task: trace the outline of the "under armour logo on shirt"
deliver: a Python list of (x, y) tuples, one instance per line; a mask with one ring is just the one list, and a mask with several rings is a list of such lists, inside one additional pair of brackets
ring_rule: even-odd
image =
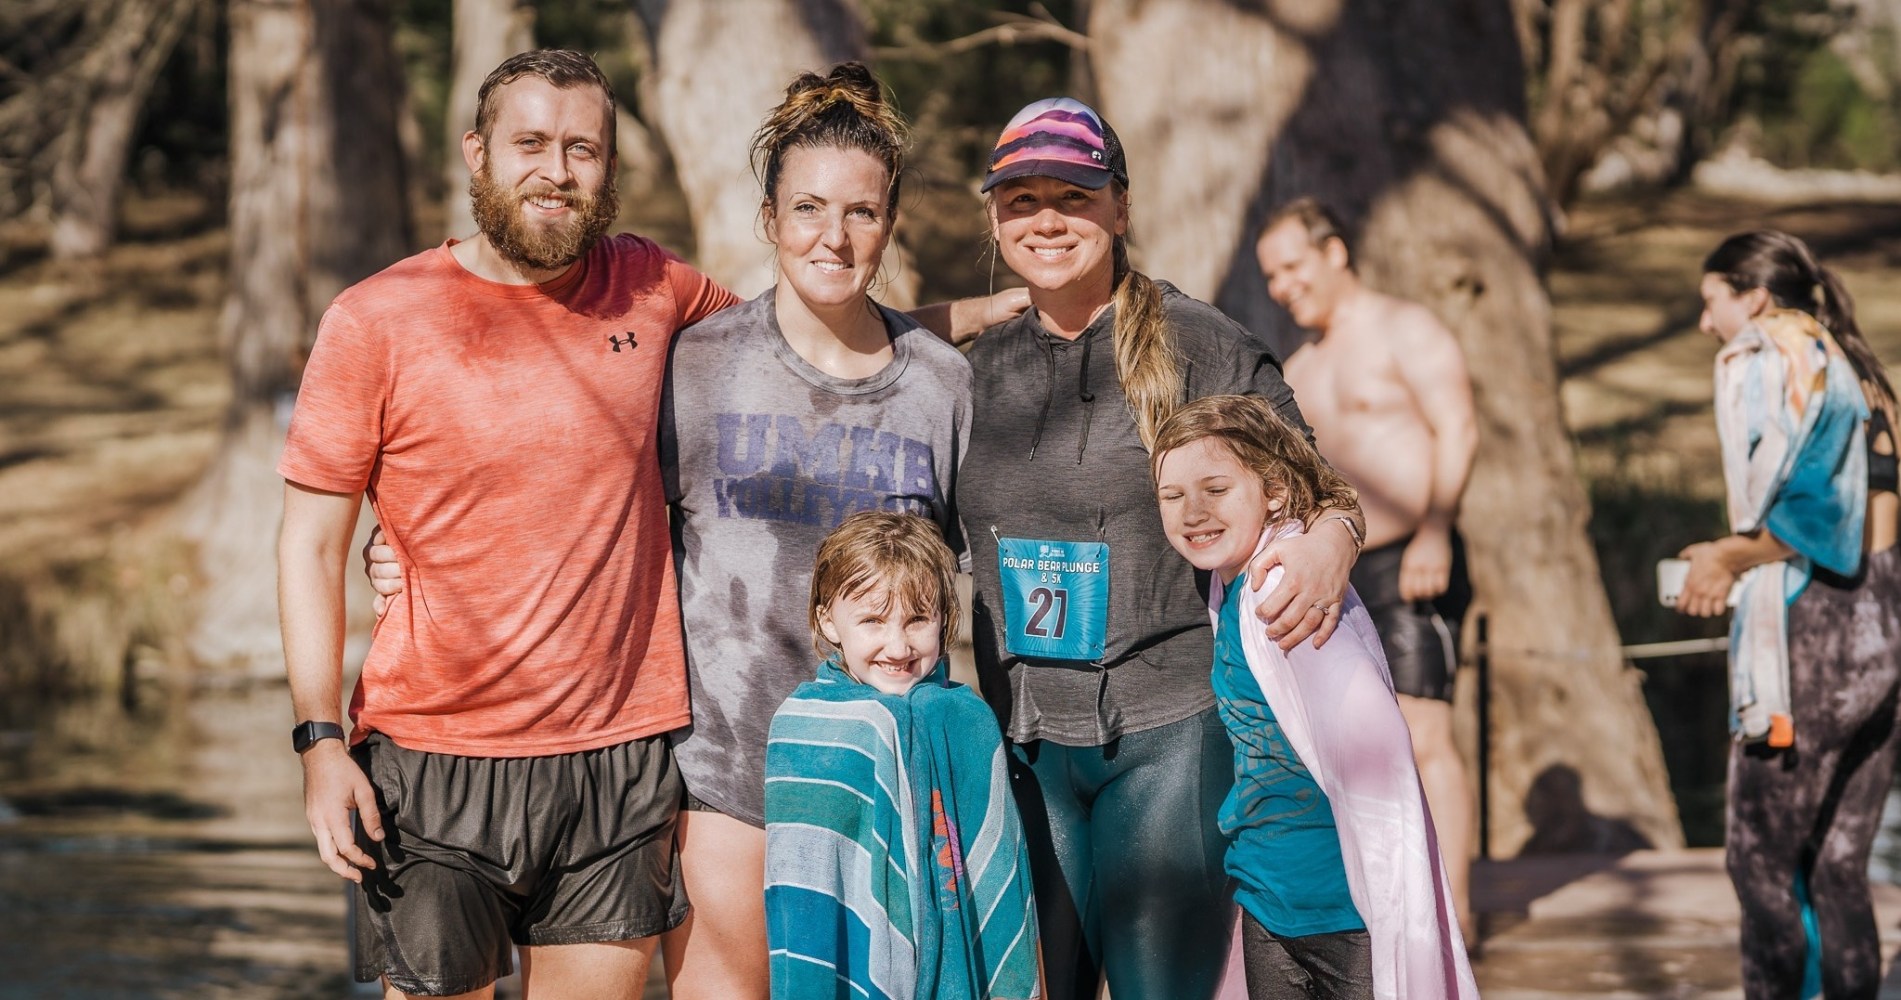
[[(615, 353), (620, 353), (622, 349), (623, 343), (622, 339), (611, 335), (606, 339), (608, 339)], [(626, 333), (624, 343), (627, 349), (631, 352), (637, 345), (634, 334), (630, 331)]]

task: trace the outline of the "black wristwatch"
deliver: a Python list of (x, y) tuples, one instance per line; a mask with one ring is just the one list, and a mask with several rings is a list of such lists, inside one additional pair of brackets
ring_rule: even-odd
[(291, 734), (294, 751), (300, 755), (309, 749), (318, 742), (327, 739), (344, 739), (346, 734), (341, 725), (331, 722), (303, 721), (294, 726)]

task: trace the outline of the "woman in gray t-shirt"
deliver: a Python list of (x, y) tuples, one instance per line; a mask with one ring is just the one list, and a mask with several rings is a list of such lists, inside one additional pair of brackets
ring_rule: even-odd
[[(1031, 847), (1047, 981), (1051, 1000), (1093, 999), (1104, 977), (1117, 1000), (1208, 997), (1215, 988), (1229, 939), (1230, 917), (1217, 812), (1234, 778), (1232, 751), (1210, 688), (1211, 629), (1192, 569), (1165, 540), (1148, 471), (1148, 447), (1159, 424), (1181, 399), (1221, 393), (1259, 393), (1294, 427), (1306, 429), (1272, 354), (1220, 312), (1128, 267), (1128, 178), (1119, 140), (1094, 111), (1074, 100), (1055, 99), (1029, 105), (1004, 129), (983, 185), (1000, 257), (1028, 283), (1033, 309), (984, 333), (970, 353), (975, 404), (957, 495), (974, 571), (973, 634), (980, 682), (1014, 747), (1018, 803)], [(1293, 642), (1336, 622), (1359, 538), (1358, 510), (1318, 514), (1313, 530), (1279, 550), (1289, 581), (1267, 599)]]
[(761, 220), (778, 257), (775, 287), (676, 336), (663, 405), (661, 456), (670, 501), (694, 723), (674, 736), (674, 749), (689, 796), (679, 820), (681, 866), (695, 912), (664, 940), (672, 994), (676, 998), (760, 998), (768, 993), (768, 957), (763, 903), (765, 850), (763, 787), (767, 735), (773, 713), (796, 685), (813, 678), (817, 661), (807, 620), (810, 577), (819, 542), (849, 514), (866, 509), (902, 510), (934, 519), (958, 546), (950, 484), (963, 451), (970, 410), (969, 366), (959, 352), (905, 315), (879, 306), (868, 295), (893, 231), (902, 165), (903, 125), (869, 71), (846, 63), (825, 76), (801, 75), (755, 136), (753, 156), (765, 190)]

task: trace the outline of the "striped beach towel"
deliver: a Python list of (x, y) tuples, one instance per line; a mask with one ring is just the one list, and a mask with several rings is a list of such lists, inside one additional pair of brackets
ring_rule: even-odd
[(886, 695), (856, 681), (830, 659), (774, 713), (766, 761), (766, 908), (772, 995), (776, 1000), (950, 1000), (1037, 997), (1036, 927), (1027, 850), (1011, 794), (1002, 740), (991, 710), (969, 687), (947, 683), (945, 667), (901, 696)]
[(1806, 312), (1778, 309), (1760, 317), (1721, 348), (1715, 363), (1715, 405), (1732, 531), (1743, 534), (1763, 528), (1796, 551), (1789, 559), (1758, 566), (1743, 575), (1743, 590), (1731, 624), (1732, 731), (1737, 739), (1787, 747), (1794, 741), (1786, 628), (1787, 608), (1806, 587), (1816, 564), (1841, 575), (1854, 575), (1861, 559), (1867, 480), (1863, 424), (1869, 415), (1858, 377), (1828, 332)]

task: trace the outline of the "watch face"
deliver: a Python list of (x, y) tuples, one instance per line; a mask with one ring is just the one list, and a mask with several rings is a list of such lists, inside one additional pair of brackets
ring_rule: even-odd
[(293, 727), (292, 736), (294, 753), (302, 754), (318, 741), (329, 738), (342, 739), (345, 734), (343, 728), (335, 723), (307, 721)]

